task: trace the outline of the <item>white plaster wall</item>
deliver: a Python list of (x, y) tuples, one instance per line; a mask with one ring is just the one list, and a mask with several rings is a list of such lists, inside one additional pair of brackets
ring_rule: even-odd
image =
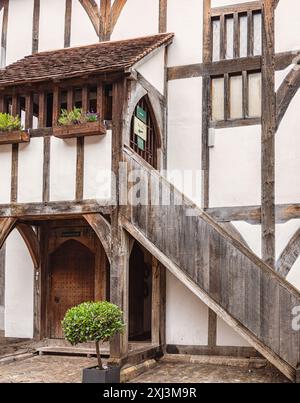
[(65, 16), (65, 0), (41, 0), (40, 9), (40, 21), (39, 44), (39, 51), (58, 49), (64, 47), (64, 38)]
[(167, 344), (189, 345), (208, 345), (208, 308), (191, 292), (179, 281), (171, 274), (167, 272), (166, 293), (166, 340)]
[(215, 146), (210, 149), (210, 206), (213, 207), (251, 205), (256, 205), (260, 204), (261, 192), (260, 186), (261, 178), (261, 126), (250, 126), (225, 129), (219, 129), (215, 131)]
[[(177, 80), (169, 82), (168, 139), (168, 164), (169, 178), (177, 188), (185, 193), (195, 202), (200, 204), (201, 200), (201, 132), (202, 122), (201, 118), (202, 102), (202, 78), (195, 78), (191, 79)], [(180, 179), (180, 175), (185, 173), (193, 178), (193, 187), (189, 186), (189, 181), (184, 185)], [(177, 170), (179, 174), (179, 181), (172, 172)]]
[(76, 178), (76, 139), (62, 140), (51, 136), (50, 168), (50, 201), (70, 200), (74, 200), (75, 196)]
[(168, 32), (174, 32), (175, 36), (173, 44), (170, 48), (168, 54), (168, 65), (172, 66), (199, 63), (202, 61), (202, 39), (203, 35), (202, 31), (203, 23), (203, 1), (195, 0), (169, 0), (168, 3), (167, 28)]
[(300, 147), (299, 124), (300, 93), (299, 90), (291, 103), (283, 119), (276, 135), (276, 155), (275, 159), (276, 185), (276, 204), (293, 203), (299, 203), (300, 199), (300, 178), (299, 174), (300, 158)]
[(84, 178), (84, 199), (108, 199), (111, 195), (111, 187), (110, 183), (111, 179), (111, 150), (112, 132), (109, 130), (105, 136), (85, 137)]
[(22, 203), (31, 202), (42, 202), (43, 174), (43, 138), (32, 138), (29, 144), (21, 144), (19, 147), (18, 179), (18, 202)]
[(9, 2), (8, 26), (7, 39), (7, 43), (6, 64), (8, 65), (18, 60), (31, 53), (32, 47), (32, 32), (33, 10), (33, 0), (15, 0)]
[(10, 145), (2, 145), (0, 148), (0, 204), (4, 204), (9, 203), (10, 199), (11, 181), (11, 168), (12, 150), (12, 146)]
[(297, 260), (293, 266), (287, 277), (287, 280), (295, 287), (300, 291), (300, 255)]
[(6, 244), (5, 288), (5, 337), (33, 338), (33, 293), (34, 271), (33, 264), (27, 248), (23, 240), (17, 230), (14, 230), (7, 239)]
[(113, 40), (125, 39), (144, 36), (158, 34), (159, 0), (129, 0), (124, 7), (121, 14), (119, 19), (116, 25), (111, 38)]
[(299, 0), (284, 0), (280, 1), (276, 9), (275, 16), (275, 46), (276, 52), (280, 52), (299, 49), (300, 26), (299, 22), (300, 8), (300, 4)]
[(162, 94), (164, 93), (164, 81), (165, 75), (164, 71), (165, 53), (164, 47), (155, 54), (148, 60), (140, 66), (138, 67), (137, 71), (147, 80)]
[(247, 243), (250, 249), (259, 257), (261, 257), (261, 225), (253, 225), (246, 222), (234, 222), (232, 223), (242, 236)]
[(248, 342), (246, 341), (241, 337), (230, 327), (221, 319), (219, 317), (217, 320), (217, 346), (243, 347), (248, 347), (250, 346)]
[(98, 42), (99, 41), (93, 26), (86, 12), (78, 0), (72, 0), (72, 9), (71, 32), (71, 46), (80, 46)]

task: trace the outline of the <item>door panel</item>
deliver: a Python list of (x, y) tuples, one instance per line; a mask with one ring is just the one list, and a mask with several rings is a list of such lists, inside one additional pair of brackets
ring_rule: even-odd
[(50, 271), (51, 275), (50, 298), (50, 310), (49, 314), (50, 322), (50, 338), (63, 338), (61, 323), (67, 310), (83, 302), (94, 300), (95, 279), (95, 256), (87, 247), (76, 241), (70, 240), (59, 247), (50, 257)]

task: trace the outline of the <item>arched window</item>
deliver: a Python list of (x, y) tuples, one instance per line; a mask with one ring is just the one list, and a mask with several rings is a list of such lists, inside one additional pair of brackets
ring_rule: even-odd
[(155, 168), (157, 168), (157, 157), (158, 139), (156, 133), (153, 117), (153, 113), (147, 97), (145, 97), (140, 100), (135, 109), (134, 115), (132, 119), (131, 128), (130, 147), (146, 161)]

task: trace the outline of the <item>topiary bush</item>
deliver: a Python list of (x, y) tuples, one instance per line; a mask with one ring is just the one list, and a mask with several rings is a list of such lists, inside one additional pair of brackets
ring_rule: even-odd
[(80, 343), (91, 342), (95, 342), (99, 369), (103, 370), (103, 366), (100, 354), (100, 342), (107, 342), (115, 335), (122, 332), (124, 328), (123, 317), (123, 313), (118, 306), (105, 301), (106, 302), (86, 302), (79, 305), (68, 310), (62, 322), (62, 326), (66, 340), (70, 342), (72, 345), (76, 345)]
[(0, 113), (0, 132), (5, 132), (22, 130), (23, 129), (22, 126), (21, 121), (19, 116), (13, 116), (7, 113)]

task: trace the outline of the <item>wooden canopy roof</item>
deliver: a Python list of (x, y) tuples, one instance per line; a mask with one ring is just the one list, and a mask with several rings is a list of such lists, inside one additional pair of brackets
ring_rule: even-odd
[(28, 56), (8, 66), (0, 72), (0, 86), (5, 87), (15, 85), (34, 83), (58, 79), (66, 79), (80, 76), (84, 74), (119, 73), (124, 73), (145, 57), (163, 45), (167, 45), (172, 42), (174, 34), (160, 34), (156, 35), (126, 40), (105, 42), (84, 46), (63, 49), (38, 53)]

